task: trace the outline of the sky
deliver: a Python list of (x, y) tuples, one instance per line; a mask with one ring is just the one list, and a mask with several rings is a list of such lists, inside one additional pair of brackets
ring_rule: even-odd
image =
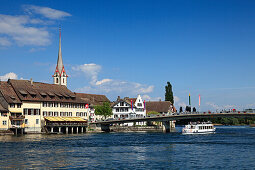
[(52, 76), (57, 63), (59, 34), (59, 26), (61, 26), (62, 54), (65, 69), (68, 75), (68, 87), (71, 91), (98, 94), (104, 94), (112, 101), (116, 100), (117, 96), (126, 97), (135, 97), (139, 94), (147, 101), (164, 100), (165, 86), (168, 81), (172, 84), (175, 101), (174, 105), (179, 110), (180, 106), (185, 107), (188, 103), (188, 95), (191, 94), (191, 105), (199, 110), (198, 101), (199, 93), (201, 97), (200, 111), (231, 109), (241, 110), (255, 107), (255, 73), (254, 69), (255, 61), (255, 1), (241, 0), (123, 0), (78, 0), (74, 1), (60, 0), (22, 0), (18, 1), (10, 0), (0, 0), (0, 78), (3, 82), (9, 78), (16, 79), (32, 79), (38, 82), (53, 83)]

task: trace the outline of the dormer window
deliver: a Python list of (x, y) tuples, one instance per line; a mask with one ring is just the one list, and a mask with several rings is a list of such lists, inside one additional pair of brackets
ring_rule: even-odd
[(44, 98), (48, 97), (47, 96), (47, 94), (43, 92), (40, 92), (41, 96)]
[(24, 90), (19, 90), (20, 94), (24, 97), (25, 97), (29, 94)]
[(31, 96), (32, 98), (36, 98), (36, 92), (32, 91), (28, 91), (28, 92)]
[(56, 96), (51, 92), (47, 92), (47, 93), (50, 98), (54, 98)]

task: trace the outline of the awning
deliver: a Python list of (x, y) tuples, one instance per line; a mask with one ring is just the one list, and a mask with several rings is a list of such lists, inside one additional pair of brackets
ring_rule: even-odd
[(78, 117), (44, 117), (45, 119), (46, 120), (54, 122), (88, 122), (82, 118)]

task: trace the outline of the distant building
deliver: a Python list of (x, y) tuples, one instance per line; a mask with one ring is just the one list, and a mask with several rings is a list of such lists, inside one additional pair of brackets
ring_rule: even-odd
[[(144, 103), (144, 102), (139, 94), (137, 98), (132, 98), (126, 97), (123, 99), (122, 100), (119, 96), (117, 99), (112, 105), (112, 107), (113, 117), (116, 119), (125, 119), (138, 118), (142, 118), (146, 116), (146, 111)], [(137, 123), (140, 125), (144, 125), (146, 123), (142, 122)], [(134, 124), (132, 123), (126, 123), (126, 125), (131, 126)]]
[(146, 113), (148, 114), (149, 112), (153, 112), (151, 111), (157, 112), (161, 114), (168, 114), (176, 112), (176, 109), (175, 108), (170, 101), (147, 101), (146, 104)]
[(103, 117), (104, 116), (96, 115), (95, 116), (95, 111), (94, 106), (99, 105), (101, 105), (106, 102), (110, 103), (110, 100), (104, 95), (92, 94), (80, 93), (76, 93), (76, 96), (80, 98), (86, 102), (88, 102), (91, 104), (89, 105), (90, 111), (89, 118), (88, 120), (93, 122), (97, 120), (101, 120)]

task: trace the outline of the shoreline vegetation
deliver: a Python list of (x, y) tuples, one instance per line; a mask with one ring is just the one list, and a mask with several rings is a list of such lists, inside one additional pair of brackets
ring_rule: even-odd
[(226, 118), (222, 117), (224, 118), (218, 118), (204, 119), (200, 119), (184, 120), (176, 121), (176, 125), (184, 125), (190, 123), (188, 122), (192, 122), (201, 121), (199, 122), (207, 121), (211, 121), (214, 125), (218, 126), (222, 125), (223, 126), (232, 126), (230, 125), (237, 126), (248, 126), (250, 125), (255, 127), (255, 118), (234, 118), (236, 117), (230, 118)]

